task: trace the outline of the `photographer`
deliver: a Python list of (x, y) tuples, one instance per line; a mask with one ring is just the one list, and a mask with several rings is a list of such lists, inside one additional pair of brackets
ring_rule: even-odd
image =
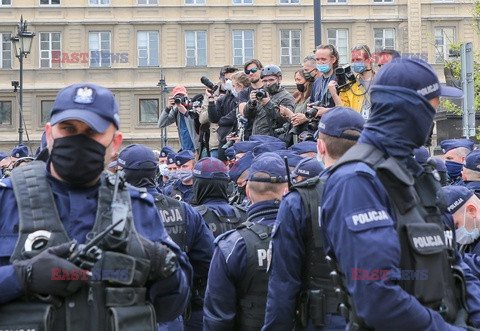
[(187, 107), (189, 107), (189, 101), (187, 91), (184, 86), (176, 86), (172, 92), (172, 96), (168, 100), (168, 105), (161, 114), (158, 123), (159, 128), (163, 128), (175, 122), (177, 125), (180, 142), (183, 150), (188, 150), (198, 152), (199, 146), (198, 138), (195, 129), (195, 124), (194, 119), (188, 116), (188, 112)]
[(337, 80), (335, 73), (335, 70), (338, 66), (339, 55), (334, 45), (329, 44), (316, 46), (315, 58), (317, 62), (317, 70), (321, 73), (320, 77), (316, 79), (313, 85), (310, 99), (310, 103), (319, 102), (319, 105), (314, 107), (318, 110), (318, 116), (320, 116), (330, 108), (334, 107), (335, 103), (332, 97), (332, 93), (335, 88), (332, 84), (329, 87), (329, 83)]
[(227, 142), (226, 136), (232, 131), (235, 121), (235, 116), (230, 120), (225, 120), (231, 117), (227, 116), (232, 112), (235, 114), (238, 103), (238, 98), (232, 93), (233, 87), (232, 81), (230, 79), (231, 75), (239, 69), (231, 66), (224, 66), (224, 76), (225, 82), (222, 87), (226, 90), (225, 95), (218, 98), (218, 99), (214, 96), (214, 92), (210, 89), (205, 90), (208, 100), (208, 117), (210, 122), (218, 124), (217, 134), (218, 140), (218, 158), (223, 161), (226, 161), (224, 151), (221, 147)]
[(280, 105), (284, 106), (290, 110), (293, 110), (295, 101), (292, 95), (281, 86), (282, 74), (280, 68), (275, 65), (269, 65), (262, 69), (260, 76), (264, 85), (263, 89), (253, 90), (250, 94), (250, 99), (245, 107), (244, 114), (246, 118), (253, 121), (253, 125), (252, 134), (257, 135), (265, 135), (274, 136), (274, 130), (282, 126), (288, 120), (281, 114)]
[[(371, 105), (369, 90), (375, 74), (372, 69), (370, 48), (366, 45), (359, 45), (352, 48), (351, 53), (351, 67), (354, 73), (356, 73), (356, 79), (352, 82), (348, 82), (347, 86), (340, 88), (340, 92), (337, 96), (337, 90), (336, 88), (331, 92), (337, 106), (343, 106), (352, 108), (361, 114), (365, 120), (369, 118)], [(336, 81), (332, 81), (331, 84), (336, 87), (338, 86)]]

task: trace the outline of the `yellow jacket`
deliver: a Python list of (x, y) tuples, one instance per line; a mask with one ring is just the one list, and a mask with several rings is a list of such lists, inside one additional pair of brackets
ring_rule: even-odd
[(355, 82), (351, 87), (351, 88), (346, 91), (344, 91), (340, 92), (339, 97), (341, 98), (342, 102), (342, 106), (350, 107), (351, 108), (360, 113), (361, 113), (363, 103), (365, 96), (365, 89), (361, 88), (358, 82)]

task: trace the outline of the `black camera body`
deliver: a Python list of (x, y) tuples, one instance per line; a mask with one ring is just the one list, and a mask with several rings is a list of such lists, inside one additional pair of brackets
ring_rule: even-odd
[(310, 121), (315, 118), (318, 111), (317, 109), (313, 108), (313, 106), (321, 106), (321, 100), (308, 104), (307, 112), (306, 110), (305, 114), (306, 118)]
[(351, 67), (350, 65), (347, 65), (343, 67), (339, 67), (335, 69), (335, 73), (337, 78), (337, 92), (342, 92), (340, 91), (348, 90), (352, 84), (356, 83), (356, 78), (354, 73), (352, 72)]
[(256, 94), (255, 95), (257, 100), (261, 100), (266, 97), (267, 93), (263, 88), (258, 88), (260, 89), (256, 90)]
[(190, 100), (189, 101), (188, 97), (184, 96), (184, 97), (179, 96), (175, 96), (174, 98), (174, 102), (175, 104), (179, 104), (188, 105)]
[(280, 136), (278, 135), (289, 133), (291, 129), (291, 123), (289, 122), (285, 122), (280, 128), (274, 129), (274, 133), (276, 136)]

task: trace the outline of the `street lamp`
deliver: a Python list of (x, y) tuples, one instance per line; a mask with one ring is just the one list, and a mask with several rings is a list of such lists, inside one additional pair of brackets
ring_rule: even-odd
[[(156, 86), (161, 88), (161, 104), (160, 115), (166, 106), (166, 102), (165, 97), (168, 93), (169, 92), (167, 86), (167, 84), (162, 71), (161, 74), (161, 78)], [(163, 127), (165, 128), (161, 128), (161, 146), (163, 149), (163, 147), (168, 145), (168, 134), (167, 127)]]
[(35, 33), (27, 31), (27, 21), (23, 19), (22, 15), (17, 27), (17, 35), (11, 37), (11, 41), (15, 50), (15, 56), (19, 59), (20, 65), (20, 82), (19, 121), (19, 126), (18, 130), (19, 136), (19, 144), (23, 144), (23, 118), (22, 114), (23, 108), (23, 58), (27, 56), (30, 53), (33, 39)]

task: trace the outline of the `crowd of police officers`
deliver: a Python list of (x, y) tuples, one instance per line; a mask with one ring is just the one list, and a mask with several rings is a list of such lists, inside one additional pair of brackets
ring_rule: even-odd
[[(469, 139), (454, 139), (441, 142), (445, 161), (431, 156), (425, 146), (431, 138), (434, 117), (441, 96), (462, 97), (462, 91), (441, 85), (433, 69), (420, 59), (396, 57), (374, 74), (359, 76), (357, 89), (363, 93), (353, 109), (343, 104), (349, 89), (337, 89), (334, 69), (339, 57), (333, 45), (321, 45), (315, 53), (316, 69), (309, 69), (312, 58), (306, 58), (302, 72), (315, 98), (324, 101), (295, 112), (273, 101), (290, 99), (280, 88), (281, 73), (276, 65), (259, 68), (259, 61), (250, 61), (244, 71), (250, 75), (260, 71), (266, 95), (256, 96), (259, 86), (245, 89), (246, 101), (235, 109), (237, 121), (244, 114), (253, 131), (245, 139), (227, 138), (233, 142), (212, 156), (198, 157), (193, 150), (183, 149), (177, 152), (167, 145), (157, 152), (139, 143), (120, 148), (122, 141), (117, 103), (109, 89), (90, 83), (78, 83), (62, 89), (56, 97), (40, 148), (33, 159), (22, 144), (1, 156), (0, 212), (0, 331), (7, 330), (350, 330), (473, 330), (480, 327), (480, 259), (476, 254), (480, 248), (480, 154)], [(301, 125), (309, 108), (318, 122), (310, 140), (301, 141), (280, 137), (268, 126), (284, 123)], [(366, 46), (352, 50), (352, 62), (367, 61), (370, 50)], [(207, 92), (209, 111), (217, 101), (211, 89)], [(373, 69), (370, 64), (354, 66), (357, 74)], [(184, 117), (177, 118), (179, 130), (186, 129)], [(165, 112), (182, 106), (181, 100)]]

